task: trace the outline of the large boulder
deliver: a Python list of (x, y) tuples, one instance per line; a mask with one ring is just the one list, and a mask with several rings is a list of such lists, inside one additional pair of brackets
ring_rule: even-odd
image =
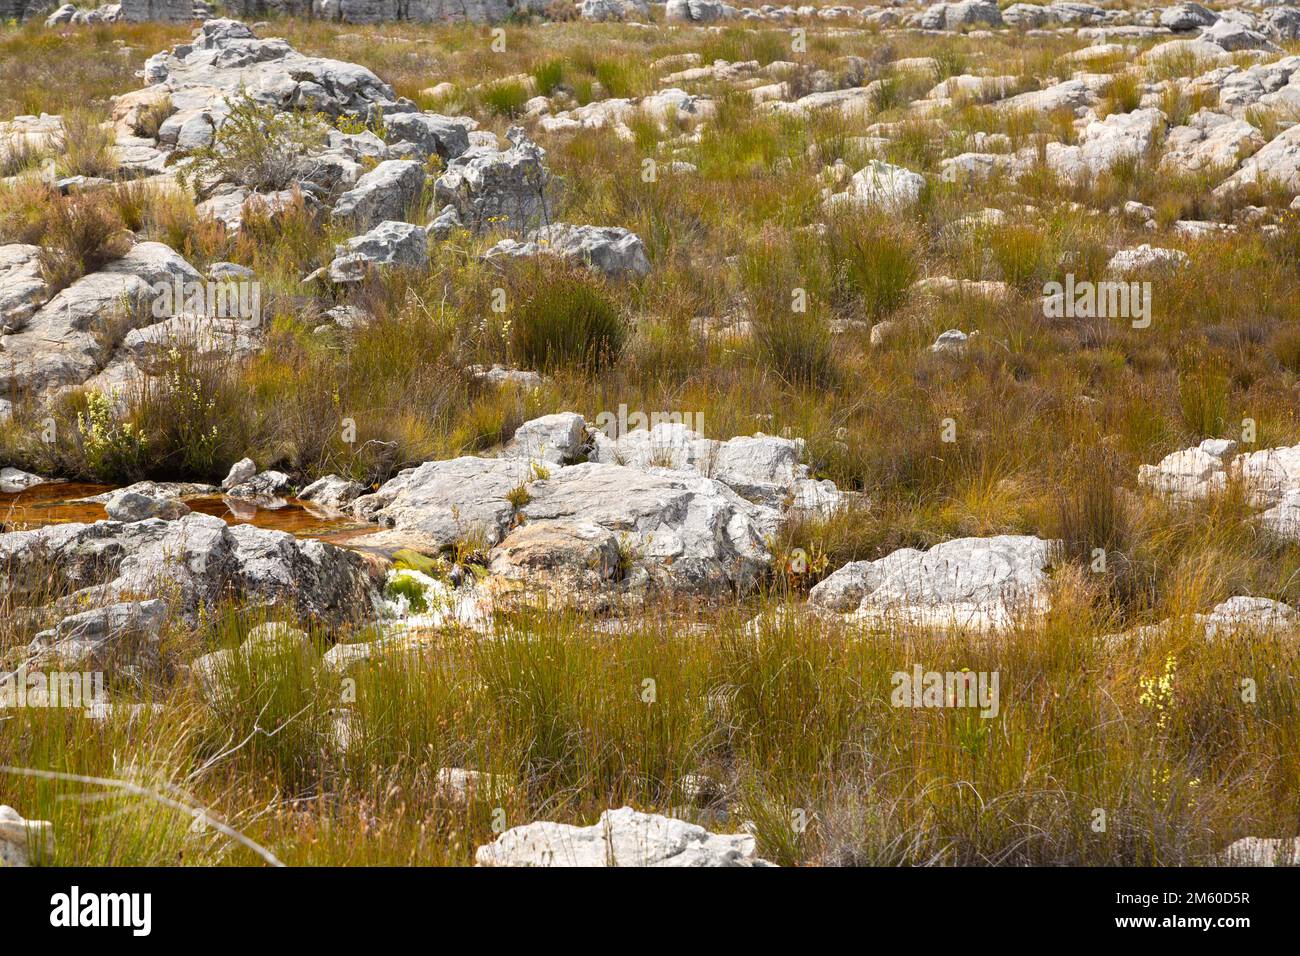
[(1218, 14), (1197, 3), (1182, 3), (1166, 8), (1160, 12), (1159, 22), (1161, 26), (1174, 31), (1188, 31), (1212, 25), (1219, 19)]
[(556, 223), (532, 231), (524, 242), (511, 239), (502, 240), (485, 253), (485, 258), (531, 258), (541, 254), (581, 264), (610, 278), (648, 275), (651, 267), (640, 237), (624, 228)]
[(1177, 500), (1197, 501), (1222, 492), (1226, 485), (1229, 464), (1236, 449), (1236, 443), (1228, 440), (1208, 439), (1198, 446), (1171, 453), (1155, 465), (1140, 465), (1138, 476), (1139, 484)]
[(41, 271), (39, 258), (41, 250), (38, 246), (25, 244), (0, 245), (0, 335), (21, 330), (35, 313), (49, 298), (50, 293)]
[(1203, 108), (1188, 119), (1185, 125), (1170, 129), (1165, 139), (1162, 165), (1177, 172), (1192, 174), (1204, 171), (1219, 170), (1226, 174), (1236, 168), (1240, 162), (1262, 147), (1267, 142), (1257, 128), (1245, 121)]
[(120, 16), (123, 21), (136, 23), (153, 21), (174, 22), (189, 22), (195, 18), (194, 12), (195, 6), (193, 0), (120, 0)]
[(1049, 606), (1049, 581), (1046, 570), (1056, 555), (1058, 543), (1031, 536), (1002, 535), (988, 538), (962, 538), (944, 542), (924, 551), (907, 547), (874, 561), (857, 561), (844, 566), (813, 588), (808, 599), (813, 608), (846, 616), (849, 620), (869, 624), (984, 630), (1004, 630), (1043, 614)]
[(998, 4), (992, 0), (962, 0), (956, 3), (936, 3), (927, 8), (920, 16), (920, 25), (923, 29), (936, 30), (958, 31), (965, 27), (982, 26), (1003, 26), (1003, 20)]
[(176, 252), (159, 242), (143, 242), (99, 271), (76, 280), (32, 314), (20, 331), (0, 338), (0, 394), (28, 391), (40, 394), (56, 388), (84, 384), (109, 361), (100, 338), (96, 333), (97, 322), (116, 314), (128, 319), (167, 311), (165, 300), (155, 300), (157, 288), (202, 281), (202, 276)]
[(306, 615), (331, 620), (359, 619), (371, 614), (369, 573), (357, 554), (314, 540), (300, 540), (287, 533), (242, 525), (231, 527), (214, 516), (192, 513), (170, 522), (155, 518), (134, 522), (103, 521), (92, 524), (52, 525), (33, 530), (0, 534), (0, 568), (5, 569), (4, 589), (30, 589), (32, 575), (51, 565), (77, 590), (58, 603), (72, 610), (84, 601), (111, 602), (132, 601), (151, 596), (166, 600), (185, 620), (194, 621), (202, 608), (212, 608), (227, 596), (236, 596), (254, 606), (291, 605)]
[(851, 177), (848, 191), (831, 195), (826, 202), (828, 208), (847, 206), (860, 209), (897, 212), (915, 203), (926, 186), (924, 177), (910, 170), (878, 160), (873, 160)]
[(437, 156), (445, 163), (460, 156), (470, 147), (469, 134), (475, 121), (464, 118), (453, 118), (433, 113), (412, 113), (389, 114), (384, 121), (386, 139), (391, 143), (411, 143), (426, 157)]
[(360, 177), (353, 188), (339, 197), (334, 206), (333, 215), (336, 220), (344, 221), (359, 229), (366, 230), (384, 221), (404, 221), (421, 197), (424, 188), (425, 176), (423, 164), (412, 160), (388, 160), (378, 164), (374, 169)]
[(511, 145), (507, 150), (497, 150), (491, 147), (472, 147), (451, 161), (447, 170), (434, 184), (437, 202), (454, 206), (461, 224), (475, 232), (493, 229), (523, 231), (547, 224), (552, 196), (558, 186), (544, 165), (545, 151), (530, 140), (521, 127), (512, 127), (506, 135)]
[(1166, 124), (1165, 116), (1159, 109), (1150, 108), (1136, 110), (1130, 113), (1113, 113), (1103, 120), (1090, 123), (1080, 135), (1080, 145), (1048, 143), (1045, 152), (1047, 165), (1058, 174), (1073, 182), (1083, 181), (1109, 170), (1123, 159), (1142, 159), (1150, 151)]
[(424, 228), (410, 223), (388, 220), (380, 223), (364, 234), (350, 238), (335, 248), (335, 257), (327, 267), (307, 278), (311, 279), (323, 274), (332, 282), (342, 284), (359, 282), (375, 271), (395, 267), (423, 268), (428, 262), (428, 235)]
[(156, 658), (159, 635), (166, 619), (166, 606), (163, 600), (152, 599), (141, 601), (126, 601), (66, 616), (54, 628), (37, 634), (29, 647), (29, 663), (56, 661), (63, 665), (85, 669), (102, 670), (113, 660), (119, 647), (128, 644), (132, 662)]
[(602, 867), (617, 866), (657, 867), (739, 867), (772, 866), (757, 856), (756, 838), (749, 834), (719, 835), (684, 821), (625, 808), (605, 811), (595, 825), (582, 827), (543, 821), (508, 829), (493, 842), (478, 848), (475, 857), (478, 866)]
[(1286, 866), (1300, 866), (1300, 837), (1283, 839), (1252, 837), (1241, 838), (1234, 842), (1221, 853), (1216, 863), (1223, 866), (1248, 866), (1263, 867)]

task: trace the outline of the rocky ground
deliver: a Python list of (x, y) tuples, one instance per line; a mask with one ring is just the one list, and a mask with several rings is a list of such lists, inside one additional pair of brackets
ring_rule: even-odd
[[(1300, 134), (1300, 7), (962, 3), (736, 8), (713, 0), (431, 3), (33, 5), (1, 3), (0, 162), (0, 682), (1, 860), (5, 863), (445, 863), (463, 865), (1126, 864), (1295, 862), (1300, 772), (1295, 654), (1300, 594)], [(896, 678), (916, 671), (996, 675), (996, 706), (899, 705)], [(99, 675), (103, 688), (87, 706), (40, 706), (61, 675)], [(59, 481), (97, 483), (69, 520), (30, 502)], [(277, 529), (282, 509), (306, 509), (329, 525), (309, 535)], [(64, 798), (101, 789), (102, 816)]]

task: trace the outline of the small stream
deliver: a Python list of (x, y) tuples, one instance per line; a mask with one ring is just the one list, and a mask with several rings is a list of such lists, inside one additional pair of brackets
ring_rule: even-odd
[[(362, 522), (292, 498), (279, 500), (285, 502), (277, 507), (267, 507), (248, 501), (210, 494), (181, 499), (194, 511), (219, 517), (229, 524), (250, 524), (261, 528), (285, 531), (303, 538), (326, 538), (366, 527)], [(74, 522), (89, 523), (107, 519), (103, 504), (82, 500), (117, 490), (117, 486), (77, 482), (48, 482), (17, 493), (0, 493), (0, 531), (25, 530), (49, 525)]]

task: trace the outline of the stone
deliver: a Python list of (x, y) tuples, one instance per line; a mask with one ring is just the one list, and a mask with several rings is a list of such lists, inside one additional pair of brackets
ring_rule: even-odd
[(367, 230), (384, 221), (403, 221), (420, 199), (424, 188), (425, 176), (422, 164), (412, 160), (386, 160), (361, 177), (353, 188), (339, 197), (332, 213), (336, 220), (346, 222), (359, 229)]
[(468, 806), (479, 800), (489, 801), (496, 805), (507, 797), (511, 789), (504, 778), (499, 775), (460, 768), (441, 768), (437, 771), (435, 793), (439, 799), (456, 806)]
[(734, 9), (716, 0), (668, 0), (665, 6), (665, 19), (670, 22), (711, 23), (734, 16)]
[(926, 185), (924, 177), (912, 171), (878, 160), (873, 160), (852, 176), (848, 191), (830, 196), (827, 201), (828, 208), (835, 208), (842, 204), (863, 209), (877, 209), (889, 211), (898, 211), (917, 202)]
[(1282, 131), (1241, 164), (1240, 168), (1214, 191), (1215, 195), (1221, 196), (1245, 186), (1266, 182), (1286, 190), (1291, 195), (1300, 194), (1300, 125), (1294, 125)]
[(138, 23), (154, 21), (175, 22), (188, 22), (194, 19), (194, 0), (120, 0), (121, 18), (127, 22)]
[(874, 626), (889, 625), (963, 629), (982, 631), (1005, 630), (1046, 613), (1049, 602), (1047, 570), (1060, 544), (1031, 536), (1002, 535), (988, 538), (961, 538), (944, 542), (924, 551), (904, 548), (875, 561), (857, 561), (844, 566), (811, 589), (808, 602), (814, 609), (846, 616), (848, 620)]
[(112, 496), (105, 505), (105, 509), (110, 519), (127, 522), (144, 520), (148, 518), (159, 518), (163, 520), (176, 520), (190, 512), (190, 508), (175, 498), (155, 498), (131, 490), (123, 490)]
[(49, 479), (12, 467), (0, 468), (0, 493), (9, 494), (16, 494), (38, 485), (47, 483)]
[(1073, 182), (1084, 181), (1108, 170), (1121, 160), (1142, 158), (1150, 151), (1166, 124), (1164, 114), (1157, 108), (1135, 110), (1129, 113), (1113, 113), (1102, 120), (1089, 123), (1081, 133), (1079, 146), (1048, 142), (1045, 152), (1047, 165), (1059, 175)]
[(229, 487), (223, 486), (224, 495), (228, 498), (249, 500), (258, 502), (273, 501), (288, 493), (291, 485), (291, 479), (287, 474), (274, 470), (266, 470)]
[(158, 242), (144, 242), (134, 245), (127, 254), (96, 272), (74, 281), (31, 315), (21, 331), (3, 337), (3, 349), (0, 353), (0, 394), (30, 392), (41, 395), (56, 389), (83, 384), (103, 367), (107, 359), (94, 327), (107, 315), (121, 315), (140, 324), (160, 306), (155, 300), (153, 309), (141, 307), (152, 301), (157, 287), (201, 281), (203, 277), (172, 249)]
[(390, 143), (404, 142), (415, 144), (424, 157), (437, 156), (445, 163), (462, 155), (470, 148), (469, 133), (473, 127), (474, 120), (466, 118), (454, 118), (434, 113), (397, 113), (385, 117), (385, 135)]
[(1138, 476), (1138, 484), (1181, 501), (1202, 500), (1225, 489), (1228, 471), (1227, 466), (1236, 447), (1234, 442), (1210, 439), (1198, 446), (1172, 453), (1155, 465), (1140, 465)]
[(519, 427), (503, 451), (503, 455), (517, 458), (536, 459), (557, 464), (573, 463), (582, 452), (585, 441), (585, 422), (580, 414), (565, 412), (544, 416), (528, 421)]
[(1239, 456), (1233, 463), (1237, 473), (1246, 485), (1251, 502), (1258, 506), (1270, 506), (1277, 505), (1294, 492), (1300, 491), (1300, 445), (1262, 450)]
[(131, 645), (131, 662), (156, 659), (158, 639), (166, 618), (166, 605), (162, 600), (152, 599), (141, 601), (126, 601), (64, 617), (54, 628), (37, 634), (30, 645), (29, 652), (33, 663), (55, 662), (74, 667), (102, 670), (112, 662), (119, 648)]
[(1229, 52), (1248, 50), (1264, 50), (1272, 52), (1280, 52), (1280, 48), (1264, 34), (1236, 21), (1221, 17), (1201, 32), (1199, 39), (1216, 45)]
[(358, 497), (366, 492), (367, 487), (358, 482), (335, 475), (328, 475), (309, 484), (298, 493), (298, 499), (335, 511), (343, 511)]
[(221, 490), (227, 490), (248, 481), (257, 473), (256, 465), (251, 458), (246, 457), (233, 465), (221, 485)]
[(1203, 108), (1187, 120), (1187, 124), (1169, 130), (1164, 143), (1164, 151), (1161, 162), (1164, 166), (1186, 174), (1218, 169), (1225, 174), (1235, 169), (1242, 161), (1266, 144), (1263, 135), (1248, 122)]
[(353, 237), (336, 247), (335, 258), (324, 271), (330, 281), (339, 284), (359, 282), (376, 270), (397, 267), (421, 268), (428, 265), (428, 234), (422, 227), (409, 223), (389, 220), (380, 223), (362, 235)]
[(558, 223), (533, 231), (523, 243), (510, 239), (502, 240), (485, 253), (485, 258), (530, 258), (540, 254), (580, 263), (613, 279), (648, 275), (651, 269), (642, 241), (637, 235), (621, 227), (576, 226)]
[(1185, 267), (1190, 264), (1190, 257), (1183, 251), (1152, 246), (1144, 243), (1134, 248), (1121, 250), (1115, 253), (1109, 261), (1106, 272), (1112, 275), (1125, 275), (1155, 271), (1169, 271)]
[(154, 519), (126, 523), (113, 521), (51, 525), (31, 530), (0, 534), (0, 566), (8, 570), (8, 577), (0, 580), (0, 590), (24, 590), (30, 586), (27, 571), (54, 562), (72, 587), (78, 588), (58, 603), (70, 609), (91, 598), (98, 602), (133, 601), (155, 597), (167, 600), (170, 609), (192, 625), (202, 608), (214, 608), (224, 597), (238, 597), (251, 606), (291, 606), (304, 616), (339, 621), (366, 618), (374, 611), (369, 573), (361, 556), (317, 540), (298, 539), (287, 533), (243, 525), (229, 526), (217, 517), (192, 513), (173, 521)]
[(965, 352), (969, 337), (966, 333), (959, 330), (953, 329), (941, 333), (936, 340), (930, 347), (931, 353), (961, 354)]
[(636, 20), (641, 21), (650, 21), (650, 8), (647, 0), (583, 0), (579, 5), (579, 15), (581, 19), (599, 22)]
[(52, 824), (48, 821), (26, 820), (13, 808), (7, 805), (0, 805), (0, 867), (26, 867), (46, 860), (54, 854), (54, 837)]
[(0, 334), (7, 334), (21, 330), (30, 318), (50, 298), (50, 291), (41, 271), (39, 258), (41, 250), (38, 246), (23, 244), (0, 245)]
[(465, 227), (477, 232), (493, 229), (524, 231), (547, 223), (550, 218), (548, 209), (558, 185), (544, 165), (545, 151), (530, 140), (521, 127), (513, 127), (506, 133), (511, 146), (505, 150), (474, 146), (450, 161), (446, 172), (434, 183), (437, 202), (453, 206)]
[(1212, 25), (1219, 19), (1218, 14), (1197, 3), (1181, 3), (1161, 10), (1159, 20), (1160, 25), (1174, 31), (1188, 31)]
[(1235, 841), (1221, 853), (1215, 863), (1222, 866), (1251, 866), (1262, 867), (1285, 866), (1300, 866), (1300, 837), (1287, 839), (1263, 838), (1250, 836)]
[(757, 857), (756, 839), (750, 834), (718, 835), (691, 823), (625, 808), (604, 811), (596, 825), (581, 827), (544, 821), (528, 824), (505, 831), (495, 841), (478, 848), (474, 857), (478, 866), (571, 866), (590, 867), (627, 866), (667, 867), (768, 866), (773, 865)]

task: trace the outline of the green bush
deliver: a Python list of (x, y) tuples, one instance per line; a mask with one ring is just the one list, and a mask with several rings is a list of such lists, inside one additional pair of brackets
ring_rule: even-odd
[(572, 363), (598, 368), (608, 366), (622, 353), (627, 336), (627, 327), (618, 307), (599, 280), (576, 271), (550, 275), (543, 274), (518, 312), (511, 316), (511, 342), (518, 361), (526, 367), (549, 369)]

